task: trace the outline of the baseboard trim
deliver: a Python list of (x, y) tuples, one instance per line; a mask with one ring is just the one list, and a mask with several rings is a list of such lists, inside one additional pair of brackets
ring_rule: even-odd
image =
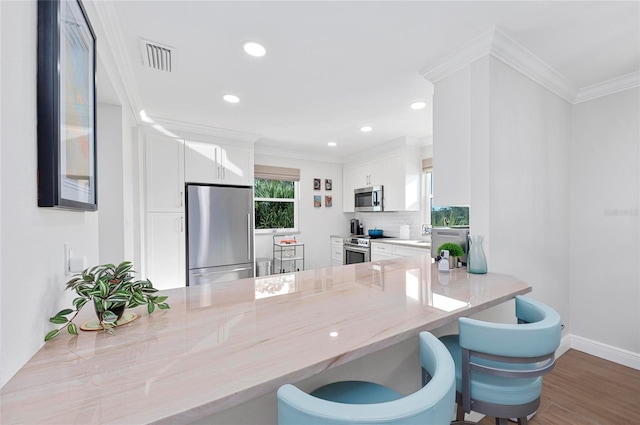
[(561, 338), (560, 346), (558, 348), (555, 353), (556, 358), (558, 358), (564, 354), (570, 349), (572, 348), (571, 343), (572, 336), (570, 335), (565, 335), (565, 336)]
[(625, 366), (638, 370), (640, 370), (640, 353), (635, 353), (627, 350), (612, 346), (575, 335), (570, 335), (570, 347), (577, 350), (606, 360)]

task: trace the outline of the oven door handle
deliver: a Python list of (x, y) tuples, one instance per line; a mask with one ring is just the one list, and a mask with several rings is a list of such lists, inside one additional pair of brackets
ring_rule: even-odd
[(356, 252), (365, 253), (369, 252), (370, 250), (370, 248), (368, 247), (364, 247), (348, 245), (344, 245), (344, 250), (347, 251), (347, 250)]

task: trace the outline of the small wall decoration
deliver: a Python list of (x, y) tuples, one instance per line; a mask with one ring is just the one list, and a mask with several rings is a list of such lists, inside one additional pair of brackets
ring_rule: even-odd
[(330, 191), (332, 190), (332, 179), (325, 179), (325, 190)]
[(318, 208), (321, 207), (322, 204), (321, 197), (320, 195), (316, 195), (315, 197), (314, 195), (314, 207)]
[(96, 63), (96, 38), (83, 6), (79, 0), (38, 1), (37, 114), (38, 128), (37, 132), (38, 146), (38, 206), (94, 211), (97, 210), (96, 179), (96, 90), (95, 85)]
[(315, 178), (314, 179), (314, 190), (321, 190), (321, 179)]
[(325, 207), (332, 207), (332, 196), (325, 196)]

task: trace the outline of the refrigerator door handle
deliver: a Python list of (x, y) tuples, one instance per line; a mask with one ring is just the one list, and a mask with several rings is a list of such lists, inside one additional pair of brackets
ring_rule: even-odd
[(251, 258), (251, 214), (247, 214), (247, 259), (250, 260)]

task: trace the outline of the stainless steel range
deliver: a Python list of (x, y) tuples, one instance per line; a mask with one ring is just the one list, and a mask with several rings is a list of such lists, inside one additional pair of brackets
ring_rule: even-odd
[(357, 235), (353, 235), (343, 240), (343, 264), (346, 265), (367, 262), (371, 261), (370, 257), (371, 253), (371, 240), (382, 238), (386, 236), (376, 237)]

